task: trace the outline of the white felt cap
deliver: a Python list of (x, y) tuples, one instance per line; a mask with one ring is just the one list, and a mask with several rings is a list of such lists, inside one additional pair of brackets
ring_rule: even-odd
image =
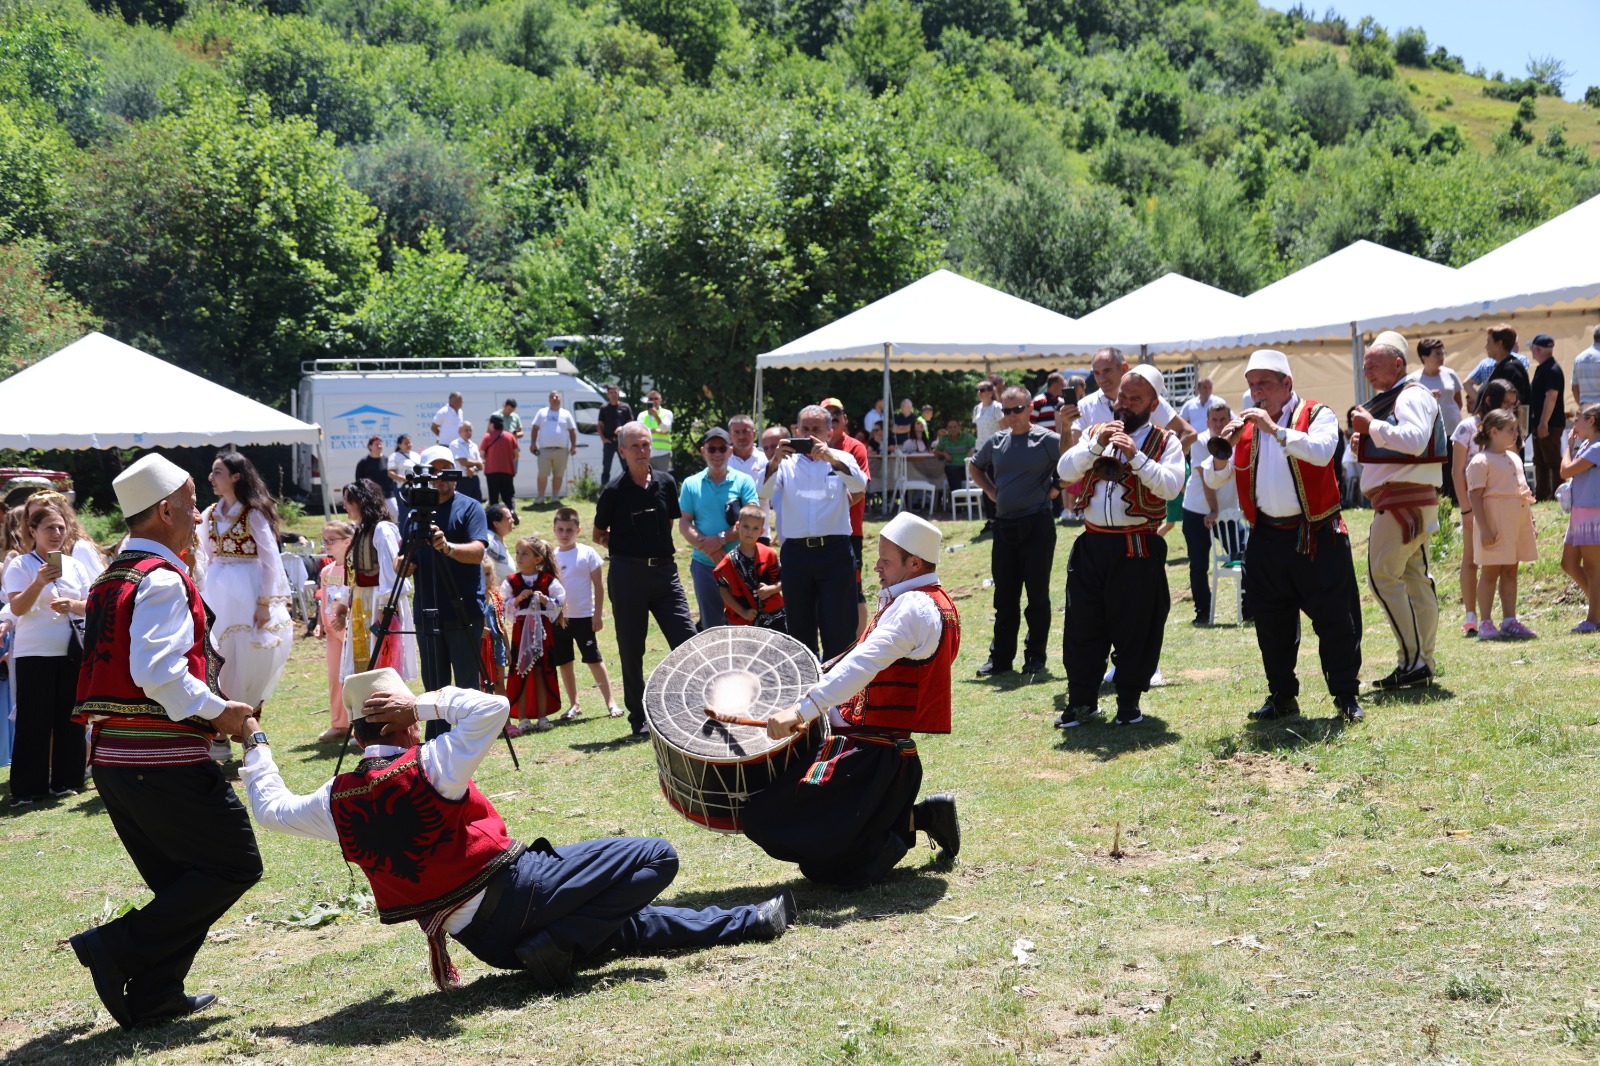
[(1149, 364), (1142, 364), (1131, 367), (1128, 372), (1141, 378), (1152, 387), (1158, 398), (1163, 397), (1165, 393), (1164, 380), (1159, 370)]
[(1290, 365), (1287, 356), (1278, 350), (1263, 349), (1252, 353), (1246, 367), (1246, 374), (1252, 371), (1261, 370), (1271, 371), (1283, 375), (1291, 375)]
[(906, 552), (929, 562), (937, 563), (942, 539), (941, 529), (929, 521), (907, 512), (901, 512), (882, 528), (880, 535)]
[(375, 670), (356, 673), (349, 676), (343, 681), (342, 700), (350, 720), (359, 720), (365, 717), (364, 704), (369, 696), (384, 692), (410, 694), (410, 689), (395, 669), (386, 667)]
[(1374, 346), (1386, 346), (1397, 350), (1403, 359), (1409, 360), (1410, 350), (1409, 343), (1405, 337), (1398, 332), (1390, 330), (1379, 333), (1372, 342)]
[(114, 479), (113, 488), (124, 516), (132, 516), (156, 504), (181, 488), (191, 478), (187, 472), (159, 454), (151, 454), (141, 458)]

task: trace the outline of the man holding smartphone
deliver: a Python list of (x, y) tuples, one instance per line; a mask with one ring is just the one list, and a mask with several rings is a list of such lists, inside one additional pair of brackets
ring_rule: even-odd
[(799, 437), (782, 440), (758, 490), (762, 501), (772, 501), (777, 512), (789, 632), (817, 654), (820, 633), (822, 660), (842, 654), (856, 638), (855, 562), (851, 547), (850, 494), (865, 492), (867, 481), (856, 459), (847, 452), (827, 447), (833, 421), (826, 407), (811, 405), (798, 412)]

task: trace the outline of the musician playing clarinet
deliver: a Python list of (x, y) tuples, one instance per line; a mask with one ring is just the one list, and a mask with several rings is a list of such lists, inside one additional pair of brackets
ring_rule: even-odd
[[(338, 843), (345, 858), (367, 874), (382, 924), (417, 921), (427, 939), (432, 977), (441, 990), (460, 982), (445, 941), (452, 937), (489, 966), (522, 971), (537, 988), (548, 991), (569, 983), (575, 970), (601, 964), (614, 952), (634, 954), (779, 938), (795, 918), (795, 902), (787, 890), (759, 904), (695, 910), (654, 905), (653, 900), (674, 880), (679, 861), (671, 844), (656, 838), (599, 838), (553, 847), (543, 837), (526, 846), (512, 838), (502, 817), (471, 779), (507, 720), (509, 701), (502, 696), (451, 687), (414, 696), (395, 670), (385, 667), (346, 678), (342, 695), (364, 757), (353, 770), (331, 779), (309, 795), (296, 795), (286, 788), (258, 723), (249, 718), (243, 769), (251, 812), (264, 829)], [(446, 721), (453, 729), (423, 743), (422, 722)]]
[(806, 730), (820, 715), (828, 715), (833, 734), (791, 760), (789, 770), (749, 800), (742, 818), (745, 835), (778, 861), (795, 862), (808, 879), (848, 891), (884, 879), (924, 831), (939, 848), (938, 861), (948, 864), (959, 852), (960, 836), (953, 796), (939, 793), (917, 803), (923, 771), (912, 734), (951, 731), (951, 669), (960, 645), (960, 616), (935, 572), (942, 539), (938, 526), (903, 512), (882, 528), (875, 570), (881, 582), (877, 612), (861, 639), (831, 664), (820, 681), (794, 706), (774, 714), (767, 722), (769, 736), (778, 740)]
[(1309, 618), (1318, 637), (1321, 667), (1338, 714), (1347, 721), (1360, 721), (1364, 715), (1357, 701), (1361, 660), (1361, 612), (1349, 536), (1341, 516), (1339, 488), (1333, 461), (1340, 435), (1334, 411), (1296, 393), (1287, 357), (1279, 351), (1260, 350), (1252, 354), (1245, 373), (1252, 405), (1227, 424), (1210, 461), (1203, 468), (1205, 483), (1215, 490), (1235, 478), (1239, 503), (1251, 530), (1244, 557), (1244, 594), (1249, 597), (1268, 690), (1264, 704), (1248, 716), (1259, 721), (1299, 716), (1297, 664), (1301, 611)]

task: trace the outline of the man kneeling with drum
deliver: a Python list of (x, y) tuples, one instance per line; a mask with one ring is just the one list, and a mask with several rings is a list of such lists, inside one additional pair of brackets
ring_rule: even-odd
[(923, 831), (939, 846), (941, 862), (955, 858), (961, 844), (953, 796), (941, 793), (915, 803), (923, 772), (911, 733), (948, 733), (951, 729), (951, 668), (961, 644), (959, 614), (935, 573), (942, 535), (936, 525), (902, 512), (881, 530), (876, 570), (881, 582), (878, 613), (860, 640), (839, 658), (798, 704), (767, 719), (768, 734), (776, 740), (804, 730), (826, 712), (834, 733), (771, 785), (750, 798), (743, 817), (743, 833), (775, 859), (796, 862), (805, 877), (841, 888), (857, 888), (885, 878)]
[[(650, 905), (677, 874), (678, 856), (667, 841), (649, 838), (590, 839), (555, 849), (543, 837), (526, 847), (510, 838), (503, 819), (470, 779), (508, 719), (507, 698), (450, 686), (416, 697), (392, 668), (354, 674), (344, 682), (344, 700), (364, 756), (353, 772), (341, 774), (310, 795), (294, 795), (284, 785), (259, 724), (247, 718), (243, 777), (253, 815), (263, 827), (292, 835), (338, 842), (347, 861), (359, 865), (371, 883), (381, 923), (419, 922), (428, 938), (432, 976), (441, 989), (460, 983), (444, 944), (447, 933), (492, 967), (525, 970), (542, 990), (567, 983), (573, 968), (598, 964), (611, 950), (636, 953), (774, 939), (784, 934), (796, 911), (788, 891), (757, 905), (691, 910)], [(446, 721), (453, 730), (421, 744), (422, 721)]]

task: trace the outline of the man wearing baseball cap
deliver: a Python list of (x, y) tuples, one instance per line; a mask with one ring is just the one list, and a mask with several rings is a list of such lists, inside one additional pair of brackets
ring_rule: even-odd
[(90, 970), (97, 995), (123, 1029), (151, 1025), (197, 1011), (215, 1001), (213, 994), (186, 995), (184, 980), (209, 928), (262, 876), (262, 865), (247, 813), (208, 752), (211, 737), (246, 734), (250, 706), (222, 699), (208, 683), (206, 611), (179, 552), (189, 549), (198, 519), (194, 482), (184, 470), (155, 453), (132, 464), (112, 483), (130, 535), (122, 551), (90, 588), (85, 615), (85, 646), (77, 692), (76, 720), (93, 723), (92, 761), (96, 786), (118, 836), (154, 896), (146, 905), (69, 939), (77, 958)]
[(714, 571), (729, 545), (738, 543), (737, 516), (742, 506), (758, 504), (756, 483), (747, 475), (729, 467), (731, 440), (728, 431), (714, 426), (704, 434), (699, 447), (707, 468), (686, 478), (679, 490), (679, 532), (694, 549), (691, 561), (691, 578), (699, 610), (698, 630), (703, 630), (724, 624), (724, 606)]
[(1534, 366), (1531, 383), (1532, 401), (1529, 413), (1529, 423), (1532, 436), (1536, 500), (1541, 501), (1553, 499), (1560, 483), (1561, 443), (1566, 421), (1564, 400), (1565, 378), (1563, 369), (1554, 358), (1554, 339), (1548, 334), (1542, 333), (1535, 336), (1530, 343), (1530, 353)]
[(1253, 352), (1245, 371), (1252, 402), (1223, 428), (1222, 437), (1232, 448), (1210, 458), (1201, 470), (1206, 484), (1215, 490), (1234, 479), (1240, 506), (1251, 529), (1244, 556), (1244, 593), (1251, 607), (1268, 690), (1264, 704), (1248, 716), (1257, 722), (1300, 715), (1296, 671), (1303, 611), (1318, 637), (1321, 669), (1339, 716), (1355, 722), (1364, 717), (1357, 701), (1361, 660), (1361, 611), (1349, 535), (1342, 519), (1334, 457), (1339, 441), (1337, 418), (1332, 409), (1296, 394), (1288, 357), (1276, 350)]
[(939, 861), (954, 860), (961, 843), (953, 796), (939, 793), (917, 803), (923, 771), (911, 734), (951, 732), (951, 669), (960, 647), (960, 614), (937, 578), (941, 536), (937, 525), (903, 512), (882, 528), (875, 570), (881, 580), (877, 614), (862, 637), (795, 706), (773, 714), (766, 724), (774, 740), (804, 731), (822, 714), (828, 715), (833, 735), (823, 742), (812, 732), (796, 742), (803, 747), (780, 778), (749, 799), (742, 818), (744, 834), (775, 859), (797, 863), (806, 878), (848, 890), (884, 879), (914, 843), (917, 831), (925, 832), (940, 847)]
[[(646, 838), (593, 839), (555, 847), (542, 837), (529, 846), (512, 839), (502, 816), (471, 779), (508, 719), (507, 698), (452, 686), (415, 696), (394, 669), (383, 668), (346, 678), (342, 697), (364, 755), (353, 771), (334, 777), (306, 796), (288, 791), (275, 764), (270, 746), (253, 721), (241, 772), (253, 814), (264, 829), (338, 843), (344, 857), (366, 873), (382, 924), (417, 921), (427, 938), (432, 978), (441, 990), (460, 983), (445, 942), (452, 937), (490, 966), (522, 971), (545, 992), (568, 983), (574, 969), (598, 964), (614, 951), (632, 953), (777, 939), (796, 916), (794, 899), (787, 890), (759, 904), (694, 910), (651, 905), (677, 874), (677, 854), (665, 840)], [(451, 732), (423, 743), (421, 722), (450, 722)]]
[[(867, 490), (850, 493), (850, 516), (851, 530), (850, 539), (855, 571), (855, 588), (857, 604), (857, 620), (856, 633), (858, 638), (864, 632), (867, 622), (867, 612), (862, 578), (864, 541), (863, 526)], [(856, 460), (865, 481), (869, 484), (871, 479), (869, 453), (865, 443), (847, 432), (849, 422), (843, 404), (839, 399), (831, 397), (823, 400), (820, 405), (829, 412), (832, 419), (830, 430), (829, 447), (846, 452)]]

